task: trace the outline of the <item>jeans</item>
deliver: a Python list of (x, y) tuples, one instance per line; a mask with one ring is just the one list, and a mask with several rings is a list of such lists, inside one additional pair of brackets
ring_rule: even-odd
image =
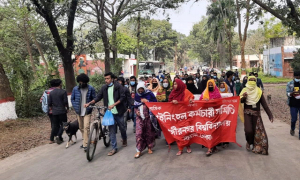
[(50, 139), (52, 141), (54, 141), (54, 137), (57, 136), (62, 140), (63, 128), (62, 124), (63, 122), (67, 122), (67, 114), (62, 114), (58, 115), (53, 115), (52, 129)]
[(116, 132), (117, 126), (119, 126), (119, 130), (120, 130), (123, 141), (127, 141), (127, 136), (125, 128), (124, 119), (124, 114), (120, 115), (116, 114), (113, 114), (115, 122), (115, 124), (111, 126), (108, 126), (109, 130), (109, 136), (111, 141), (111, 145), (113, 149), (117, 150), (117, 145)]
[[(291, 130), (295, 131), (293, 130), (295, 130), (295, 126), (298, 118), (298, 114), (300, 114), (300, 108), (298, 107), (290, 107), (290, 111), (292, 119), (291, 120)], [(300, 123), (299, 125), (299, 130), (300, 128)], [(300, 135), (300, 130), (299, 132), (299, 137)]]
[(130, 118), (131, 118), (133, 122), (133, 126), (135, 129), (136, 125), (136, 115), (134, 111), (134, 106), (132, 106), (131, 109)]

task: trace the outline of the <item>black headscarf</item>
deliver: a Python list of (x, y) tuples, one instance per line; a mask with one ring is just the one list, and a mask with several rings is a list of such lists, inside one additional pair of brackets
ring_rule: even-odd
[[(198, 90), (195, 85), (194, 82), (193, 76), (192, 78), (190, 75), (187, 79), (186, 77), (186, 81), (187, 89), (193, 94), (198, 94)], [(188, 81), (189, 81), (192, 80), (193, 82), (193, 83), (189, 84)]]
[[(207, 75), (203, 75), (202, 77), (202, 81), (198, 83), (198, 94), (202, 94), (202, 93), (206, 88), (208, 80), (209, 80)], [(206, 77), (206, 80), (203, 80), (204, 77)]]

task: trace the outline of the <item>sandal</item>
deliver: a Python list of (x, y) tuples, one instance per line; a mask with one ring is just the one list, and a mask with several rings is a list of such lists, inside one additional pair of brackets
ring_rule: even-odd
[(225, 143), (224, 143), (222, 147), (225, 149), (225, 148), (229, 147), (229, 144)]
[(148, 149), (148, 154), (153, 154), (153, 151), (150, 149)]
[(178, 156), (182, 155), (183, 151), (178, 151), (176, 155)]
[(141, 156), (141, 152), (137, 152), (134, 157), (137, 159), (138, 158)]
[(108, 153), (108, 156), (111, 156), (117, 153), (117, 150), (114, 149), (112, 150)]
[(251, 150), (250, 147), (250, 146), (247, 141), (246, 146), (246, 148), (249, 152)]
[(214, 153), (220, 152), (219, 151), (215, 146), (212, 150), (213, 154)]
[(212, 155), (212, 150), (208, 150), (206, 153), (207, 158), (208, 157)]
[(187, 153), (190, 153), (188, 154), (192, 153), (192, 151), (189, 145), (187, 148)]

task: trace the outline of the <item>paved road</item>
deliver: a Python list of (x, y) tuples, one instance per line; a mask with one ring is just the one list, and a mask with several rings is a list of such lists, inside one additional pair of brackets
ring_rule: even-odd
[(269, 138), (269, 156), (257, 155), (245, 150), (245, 141), (243, 129), (243, 125), (239, 120), (237, 131), (237, 142), (244, 146), (240, 148), (235, 144), (230, 144), (229, 148), (218, 153), (210, 157), (205, 157), (205, 149), (202, 149), (200, 145), (192, 145), (192, 154), (185, 153), (177, 158), (175, 155), (178, 149), (174, 145), (169, 153), (167, 148), (163, 139), (157, 141), (157, 145), (153, 155), (145, 154), (138, 159), (134, 159), (135, 149), (135, 139), (131, 128), (132, 123), (129, 123), (129, 134), (128, 147), (120, 148), (118, 153), (111, 157), (105, 155), (110, 151), (100, 142), (97, 147), (95, 159), (91, 162), (86, 161), (85, 153), (79, 149), (81, 141), (67, 149), (62, 145), (55, 144), (42, 146), (13, 156), (0, 161), (0, 180), (45, 180), (51, 179), (74, 180), (91, 180), (95, 179), (120, 180), (130, 180), (134, 179), (139, 180), (178, 180), (182, 179), (189, 180), (203, 179), (212, 180), (216, 179), (220, 180), (224, 179), (235, 180), (244, 179), (279, 180), (299, 179), (300, 158), (300, 141), (295, 137), (289, 136), (289, 126), (286, 124), (277, 120), (272, 124), (267, 120), (265, 113), (263, 116), (264, 121)]

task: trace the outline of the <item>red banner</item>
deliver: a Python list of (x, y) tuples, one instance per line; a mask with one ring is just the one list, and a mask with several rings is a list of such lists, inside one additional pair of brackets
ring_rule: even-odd
[(151, 112), (156, 116), (166, 139), (169, 144), (176, 141), (178, 146), (183, 148), (188, 145), (195, 143), (203, 145), (209, 148), (211, 148), (222, 142), (232, 142), (236, 143), (236, 131), (238, 112), (240, 97), (232, 97), (230, 98), (225, 98), (207, 101), (195, 101), (194, 104), (186, 104), (180, 103), (176, 105), (169, 103), (146, 103)]

